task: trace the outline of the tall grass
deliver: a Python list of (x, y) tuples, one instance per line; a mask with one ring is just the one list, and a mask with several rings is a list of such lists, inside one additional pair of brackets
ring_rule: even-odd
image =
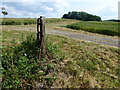
[(120, 33), (118, 31), (118, 22), (109, 22), (105, 21), (103, 22), (89, 21), (81, 21), (81, 22), (73, 24), (68, 25), (65, 27), (77, 30), (82, 30), (95, 33), (103, 34), (113, 36), (120, 36)]

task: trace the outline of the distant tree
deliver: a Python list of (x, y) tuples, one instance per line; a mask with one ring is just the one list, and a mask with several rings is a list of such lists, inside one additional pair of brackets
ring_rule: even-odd
[(68, 12), (68, 14), (64, 14), (62, 18), (70, 19), (74, 19), (86, 21), (101, 21), (101, 18), (98, 16), (86, 13), (87, 12), (83, 12), (71, 11), (73, 12)]
[(0, 9), (5, 10), (7, 10), (3, 7)]
[(63, 16), (64, 18), (68, 18), (69, 17), (68, 14), (64, 14)]
[(111, 19), (109, 20), (104, 20), (107, 21), (111, 21), (116, 22), (120, 22), (119, 18), (118, 20), (116, 19)]
[(2, 13), (4, 16), (5, 19), (5, 15), (8, 15), (8, 13), (4, 7), (0, 8), (2, 9)]

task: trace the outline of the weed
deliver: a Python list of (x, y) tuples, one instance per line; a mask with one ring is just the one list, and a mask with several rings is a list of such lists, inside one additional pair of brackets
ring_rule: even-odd
[[(56, 67), (56, 63), (52, 62), (54, 60), (57, 62), (59, 62), (61, 58), (60, 58), (56, 55), (58, 51), (58, 46), (52, 45), (49, 41), (49, 43), (47, 42), (48, 57), (50, 57), (49, 60), (45, 58), (38, 61), (39, 51), (39, 46), (36, 40), (33, 35), (29, 35), (26, 39), (26, 40), (22, 42), (18, 45), (14, 39), (13, 39), (11, 43), (12, 43), (10, 47), (4, 48), (3, 49), (2, 56), (3, 78), (3, 85), (2, 83), (3, 88), (22, 88), (27, 89), (31, 87), (34, 87), (35, 85), (36, 80), (39, 80), (38, 83), (40, 83), (42, 84), (38, 87), (50, 87), (56, 78), (54, 77), (56, 77), (54, 73), (57, 68), (54, 67)], [(49, 75), (52, 71), (52, 75), (50, 77)]]

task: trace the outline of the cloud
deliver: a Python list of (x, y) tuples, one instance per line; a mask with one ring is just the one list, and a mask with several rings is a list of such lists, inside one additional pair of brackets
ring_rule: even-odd
[(103, 20), (108, 19), (114, 18), (117, 19), (118, 13), (118, 1), (120, 0), (113, 0), (115, 1), (111, 0), (77, 0), (77, 3), (76, 1), (75, 3), (76, 0), (73, 0), (73, 3), (71, 0), (70, 4), (72, 7), (72, 8), (68, 10), (70, 11), (83, 11), (93, 14), (97, 15), (102, 17)]
[[(120, 0), (11, 0), (15, 2), (10, 2), (10, 0), (2, 0), (3, 2), (2, 4), (4, 5), (8, 12), (8, 17), (33, 17), (31, 18), (36, 17), (34, 18), (41, 16), (39, 15), (44, 15), (46, 17), (63, 17), (61, 16), (65, 13), (68, 13), (68, 11), (83, 11), (100, 16), (103, 18), (101, 19), (107, 19), (116, 18), (117, 20), (118, 14), (118, 1)], [(8, 2), (5, 2), (6, 1)]]
[(120, 0), (118, 3), (118, 18), (120, 21)]
[[(69, 4), (67, 2), (63, 3), (62, 1), (57, 1), (55, 2), (4, 2), (3, 1), (2, 6), (4, 6), (8, 12), (8, 17), (18, 17), (16, 18), (20, 17), (18, 18), (23, 17), (30, 17), (34, 18), (40, 16), (38, 15), (43, 15), (47, 17), (52, 17), (60, 12), (63, 12), (65, 6), (66, 8)], [(50, 16), (51, 15), (53, 16)]]

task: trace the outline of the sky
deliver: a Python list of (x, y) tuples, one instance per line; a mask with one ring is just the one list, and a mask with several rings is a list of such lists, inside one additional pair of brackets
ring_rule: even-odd
[[(118, 15), (118, 4), (119, 0), (1, 0), (0, 7), (5, 7), (7, 12), (8, 12), (7, 18), (37, 18), (41, 16), (45, 16), (47, 18), (60, 18), (64, 15), (62, 14), (66, 14), (70, 11), (76, 11), (80, 12), (83, 11), (91, 14), (100, 16), (102, 19), (103, 20), (114, 19), (118, 19), (118, 17), (120, 18)], [(1, 13), (1, 19), (3, 16), (1, 12), (0, 15)], [(2, 10), (0, 11), (2, 12)]]

